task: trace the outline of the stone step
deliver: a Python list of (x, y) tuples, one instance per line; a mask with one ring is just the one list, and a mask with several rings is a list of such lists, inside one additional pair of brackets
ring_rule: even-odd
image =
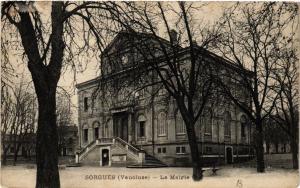
[(167, 165), (163, 164), (158, 164), (148, 163), (145, 163), (141, 164), (135, 164), (127, 165), (127, 168), (157, 168), (168, 167)]
[(69, 163), (71, 164), (67, 164), (66, 167), (80, 167), (82, 165), (79, 163)]

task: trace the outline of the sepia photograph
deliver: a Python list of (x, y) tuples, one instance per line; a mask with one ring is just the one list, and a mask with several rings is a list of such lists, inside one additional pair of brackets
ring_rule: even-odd
[(1, 151), (0, 186), (4, 188), (133, 188), (176, 188), (297, 188), (299, 184), (299, 61), (300, 54), (299, 2), (293, 1), (145, 1), (1, 1)]

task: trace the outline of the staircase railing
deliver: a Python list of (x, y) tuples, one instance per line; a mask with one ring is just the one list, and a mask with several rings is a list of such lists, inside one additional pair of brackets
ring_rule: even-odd
[(84, 149), (83, 149), (76, 154), (76, 158), (75, 159), (77, 163), (81, 160), (84, 155), (86, 154), (97, 145), (102, 144), (113, 144), (113, 138), (99, 138), (95, 140), (94, 140), (84, 147)]
[(78, 162), (90, 151), (95, 147), (98, 145), (107, 144), (114, 144), (118, 145), (127, 150), (127, 154), (129, 154), (137, 160), (138, 160), (139, 163), (142, 163), (145, 159), (145, 152), (138, 149), (122, 139), (118, 137), (113, 137), (115, 138), (101, 138), (94, 140), (87, 145), (80, 151), (76, 153), (76, 157), (75, 159), (76, 163), (80, 163)]
[(128, 148), (128, 150), (137, 155), (141, 152), (143, 151), (141, 151), (130, 144), (122, 139), (118, 137), (115, 137), (115, 140), (119, 142), (116, 143), (120, 143), (123, 147)]
[(86, 146), (85, 147), (85, 148), (80, 151), (76, 154), (76, 158), (75, 159), (76, 163), (77, 163), (81, 160), (84, 155), (88, 153), (88, 151), (89, 151), (96, 146), (96, 142), (97, 144), (96, 140), (94, 140), (91, 142)]
[(145, 152), (138, 149), (122, 139), (118, 137), (115, 137), (115, 142), (116, 140), (115, 144), (120, 145), (128, 150), (128, 154), (132, 153), (137, 161), (139, 162), (137, 163), (143, 163), (145, 159)]

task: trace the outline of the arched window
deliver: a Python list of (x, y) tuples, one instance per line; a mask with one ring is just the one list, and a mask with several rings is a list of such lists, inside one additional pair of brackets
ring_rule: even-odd
[(185, 124), (181, 115), (180, 111), (178, 110), (175, 117), (176, 117), (175, 120), (175, 124), (176, 134), (184, 134), (186, 133), (186, 129)]
[(166, 123), (167, 123), (166, 120), (166, 113), (162, 112), (160, 113), (159, 113), (157, 121), (159, 122), (157, 122), (158, 124), (158, 136), (166, 136), (167, 132), (166, 127), (167, 126)]
[(68, 141), (69, 144), (73, 144), (73, 138), (69, 138)]
[(241, 120), (241, 137), (246, 137), (245, 129), (247, 124), (247, 119), (245, 115), (242, 115), (241, 118), (240, 122)]
[(100, 127), (99, 121), (98, 123), (97, 121), (93, 123), (94, 137), (94, 139), (98, 139), (99, 137), (99, 125)]
[(231, 134), (231, 116), (229, 112), (227, 110), (224, 114), (224, 135), (226, 136), (230, 136)]
[(83, 130), (82, 135), (83, 133), (82, 138), (84, 143), (88, 142), (88, 138), (89, 140), (88, 135), (88, 125), (86, 124), (84, 125), (83, 126)]
[(208, 109), (205, 109), (204, 112), (204, 118), (203, 116), (204, 124), (205, 131), (204, 133), (208, 135), (211, 135), (212, 133), (212, 111), (209, 107)]
[(138, 125), (139, 123), (138, 128), (138, 136), (141, 137), (145, 137), (146, 135), (146, 119), (144, 115), (140, 115), (138, 118)]

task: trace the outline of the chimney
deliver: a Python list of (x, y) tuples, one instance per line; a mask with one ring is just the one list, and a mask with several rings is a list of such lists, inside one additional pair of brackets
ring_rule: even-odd
[(178, 37), (177, 39), (178, 32), (177, 34), (176, 30), (172, 29), (170, 32), (170, 38), (172, 43), (174, 44), (178, 44)]

